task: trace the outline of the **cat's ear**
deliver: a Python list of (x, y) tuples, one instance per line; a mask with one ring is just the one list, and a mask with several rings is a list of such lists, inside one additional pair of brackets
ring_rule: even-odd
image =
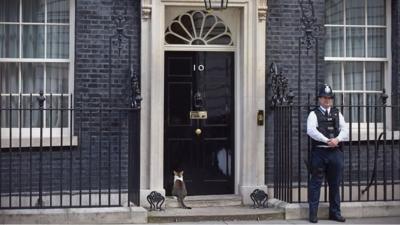
[(177, 175), (178, 174), (175, 170), (173, 171), (174, 175)]
[(179, 176), (183, 176), (184, 171), (181, 171), (179, 174)]

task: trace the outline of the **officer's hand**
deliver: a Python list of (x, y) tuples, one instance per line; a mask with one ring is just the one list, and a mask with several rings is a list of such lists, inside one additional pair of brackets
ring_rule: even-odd
[(337, 147), (339, 143), (339, 140), (337, 138), (333, 138), (328, 141), (328, 145), (331, 147)]

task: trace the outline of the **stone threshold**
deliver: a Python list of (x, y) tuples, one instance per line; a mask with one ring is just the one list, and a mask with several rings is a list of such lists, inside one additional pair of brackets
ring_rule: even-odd
[(268, 208), (255, 209), (248, 206), (228, 206), (224, 207), (202, 207), (189, 209), (173, 208), (168, 209), (160, 211), (156, 211), (148, 212), (148, 223), (170, 223), (183, 222), (216, 221), (236, 221), (240, 220), (245, 221), (278, 220), (284, 220), (284, 210), (280, 209)]

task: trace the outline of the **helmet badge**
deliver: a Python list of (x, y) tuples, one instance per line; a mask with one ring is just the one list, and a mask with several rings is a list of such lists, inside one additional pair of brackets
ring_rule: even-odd
[(330, 93), (331, 91), (331, 90), (328, 85), (327, 87), (326, 85), (325, 89), (325, 93)]

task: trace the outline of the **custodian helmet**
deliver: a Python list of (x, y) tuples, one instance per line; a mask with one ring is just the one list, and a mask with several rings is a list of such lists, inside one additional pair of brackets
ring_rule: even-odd
[(331, 87), (329, 85), (325, 84), (323, 85), (321, 85), (319, 89), (318, 96), (319, 97), (325, 97), (334, 98), (334, 94)]

